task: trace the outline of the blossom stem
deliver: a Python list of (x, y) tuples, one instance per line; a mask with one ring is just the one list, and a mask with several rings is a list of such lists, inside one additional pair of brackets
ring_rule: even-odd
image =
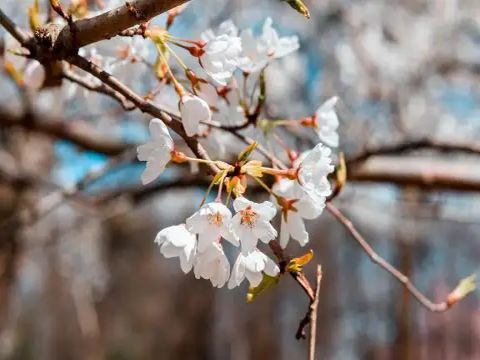
[(231, 197), (232, 191), (228, 191), (227, 194), (226, 204), (225, 204), (228, 208), (229, 204)]
[(170, 34), (169, 33), (167, 37), (168, 41), (169, 41), (175, 44), (177, 44), (182, 45), (178, 42), (183, 42), (195, 45), (198, 45), (199, 42), (194, 40), (182, 38), (177, 37)]
[(294, 120), (280, 119), (282, 120), (277, 120), (273, 122), (273, 125), (276, 126), (299, 126), (300, 124), (300, 122)]
[(187, 70), (188, 68), (181, 58), (178, 55), (166, 42), (164, 44), (166, 47), (173, 55), (177, 61), (184, 70)]
[[(159, 53), (160, 56), (164, 62), (167, 68), (168, 73), (174, 84), (175, 89), (180, 98), (184, 95), (185, 91), (183, 87), (174, 76), (168, 63), (168, 59), (165, 56), (163, 52), (159, 47), (159, 45), (157, 45), (157, 49)], [(162, 44), (166, 45), (164, 42)]]
[(260, 179), (258, 177), (252, 176), (252, 177), (259, 185), (263, 187), (266, 191), (277, 199), (280, 197), (276, 194), (274, 192), (271, 188)]
[(205, 194), (201, 202), (200, 207), (203, 206), (214, 185), (216, 179), (214, 177), (209, 185)]
[(275, 176), (285, 177), (289, 179), (296, 179), (297, 177), (297, 173), (296, 169), (282, 169), (263, 167), (259, 167), (259, 171), (263, 173)]
[(221, 178), (219, 183), (219, 187), (216, 199), (216, 201), (221, 202), (222, 191), (223, 189), (225, 177), (226, 177), (227, 173), (225, 170), (224, 173)]

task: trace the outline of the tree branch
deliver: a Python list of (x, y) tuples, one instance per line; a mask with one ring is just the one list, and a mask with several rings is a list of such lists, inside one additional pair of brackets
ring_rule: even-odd
[(19, 42), (23, 45), (24, 44), (28, 43), (30, 41), (30, 37), (11, 20), (0, 8), (0, 24)]
[(71, 26), (67, 25), (62, 29), (55, 42), (54, 47), (54, 51), (63, 54), (74, 54), (76, 50), (84, 46), (97, 42), (101, 40), (108, 39), (127, 29), (139, 24), (143, 23), (160, 14), (184, 3), (189, 0), (137, 0), (130, 2), (126, 1), (125, 4), (117, 8), (101, 14), (92, 18), (84, 19), (73, 22)]
[(119, 102), (122, 107), (125, 111), (130, 111), (135, 109), (136, 107), (131, 103), (121, 94), (102, 83), (98, 84), (94, 84), (87, 81), (87, 80), (71, 71), (65, 70), (63, 72), (63, 77), (68, 80), (88, 90), (106, 95), (114, 99)]
[(321, 282), (323, 274), (321, 265), (317, 265), (315, 297), (309, 308), (310, 335), (309, 340), (309, 351), (308, 360), (315, 360), (316, 339), (318, 310), (319, 298)]
[(326, 207), (329, 212), (343, 225), (374, 263), (378, 265), (390, 274), (404, 286), (407, 290), (419, 303), (432, 312), (443, 312), (449, 309), (449, 305), (447, 301), (443, 301), (439, 303), (435, 303), (430, 300), (415, 287), (407, 276), (402, 273), (383, 258), (374, 251), (374, 250), (358, 231), (350, 220), (330, 202), (327, 202)]
[(428, 190), (438, 190), (436, 189), (463, 191), (480, 191), (480, 162), (466, 159), (460, 162), (453, 162), (448, 159), (436, 159), (421, 157), (414, 157), (376, 156), (361, 164), (348, 168), (347, 178), (349, 181), (362, 182), (377, 182), (393, 184), (399, 186), (413, 186)]
[[(160, 119), (169, 127), (181, 137), (197, 157), (208, 160), (210, 159), (206, 151), (195, 138), (187, 136), (180, 120), (176, 115), (169, 113), (143, 98), (110, 74), (103, 70), (95, 64), (80, 56), (76, 55), (68, 58), (69, 62), (83, 70), (91, 74), (116, 91), (130, 101), (143, 112)], [(215, 165), (211, 164), (209, 166), (212, 171), (216, 173), (218, 169)]]
[(21, 127), (27, 130), (34, 131), (56, 138), (69, 141), (84, 150), (89, 150), (111, 156), (120, 154), (132, 146), (130, 145), (97, 135), (95, 131), (91, 131), (85, 126), (76, 126), (61, 119), (45, 121), (38, 121), (34, 114), (28, 112), (21, 115), (15, 115), (4, 108), (0, 106), (0, 127)]
[(436, 139), (422, 138), (423, 139), (414, 140), (392, 145), (388, 145), (370, 149), (368, 149), (361, 153), (351, 157), (346, 160), (347, 166), (353, 166), (366, 161), (368, 159), (374, 156), (383, 155), (395, 155), (418, 150), (429, 149), (445, 153), (452, 153), (456, 152), (469, 154), (480, 155), (480, 146), (477, 144), (468, 144), (435, 140)]

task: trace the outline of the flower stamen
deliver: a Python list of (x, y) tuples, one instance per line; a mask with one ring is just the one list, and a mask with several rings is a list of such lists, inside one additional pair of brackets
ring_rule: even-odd
[(252, 228), (255, 226), (257, 219), (257, 213), (253, 210), (251, 206), (249, 206), (243, 210), (240, 211), (241, 217), (241, 224), (249, 227)]

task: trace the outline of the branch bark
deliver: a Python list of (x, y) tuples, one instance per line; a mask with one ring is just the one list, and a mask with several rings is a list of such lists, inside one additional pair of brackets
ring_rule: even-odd
[(148, 21), (152, 18), (160, 14), (184, 3), (189, 0), (138, 0), (131, 2), (126, 1), (125, 5), (101, 14), (92, 18), (84, 19), (73, 22), (71, 26), (67, 25), (61, 30), (54, 44), (54, 51), (64, 54), (72, 54), (82, 47), (102, 40), (111, 38), (122, 31), (134, 26)]
[(419, 303), (432, 312), (444, 312), (450, 308), (446, 300), (439, 303), (434, 303), (419, 291), (412, 283), (409, 278), (393, 266), (378, 254), (375, 251), (366, 240), (358, 231), (351, 221), (338, 209), (331, 203), (327, 202), (326, 207), (329, 212), (343, 225), (374, 263), (378, 265), (390, 274), (404, 286), (409, 292)]
[(318, 310), (319, 298), (321, 282), (323, 274), (321, 265), (318, 265), (317, 268), (316, 278), (316, 282), (315, 297), (309, 308), (310, 312), (309, 316), (310, 324), (309, 350), (308, 360), (315, 360), (316, 341), (317, 325)]
[(0, 107), (0, 127), (8, 128), (13, 127), (21, 127), (27, 130), (38, 132), (57, 139), (67, 140), (84, 150), (89, 150), (111, 156), (121, 154), (131, 146), (124, 143), (97, 135), (95, 131), (89, 131), (87, 126), (75, 126), (61, 119), (50, 120), (46, 121), (39, 121), (34, 114), (28, 113), (16, 115), (4, 108)]
[[(185, 142), (196, 156), (203, 159), (210, 160), (208, 154), (198, 141), (197, 139), (187, 136), (180, 120), (176, 115), (169, 113), (143, 98), (110, 74), (103, 70), (95, 64), (80, 56), (75, 55), (68, 58), (67, 61), (94, 76), (130, 101), (143, 112), (160, 119), (170, 128), (180, 136)], [(208, 165), (215, 174), (219, 169), (213, 164)]]
[(11, 20), (0, 8), (0, 23), (16, 40), (22, 44), (26, 44), (30, 39), (30, 37)]
[(439, 159), (420, 157), (380, 156), (375, 156), (360, 165), (349, 168), (347, 176), (349, 181), (364, 182), (375, 182), (388, 183), (400, 186), (413, 186), (427, 190), (435, 190), (480, 191), (480, 162), (476, 160), (464, 159), (461, 161), (454, 162), (450, 159)]
[(480, 155), (480, 146), (477, 144), (462, 143), (442, 141), (428, 138), (422, 138), (422, 139), (407, 141), (396, 144), (383, 146), (366, 150), (358, 155), (353, 156), (346, 160), (347, 166), (353, 166), (364, 162), (373, 156), (386, 155), (396, 155), (419, 150), (433, 150), (444, 153), (463, 153), (467, 154)]

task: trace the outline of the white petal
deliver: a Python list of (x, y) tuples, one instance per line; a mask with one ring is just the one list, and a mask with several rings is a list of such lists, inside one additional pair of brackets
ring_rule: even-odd
[(309, 234), (305, 229), (305, 225), (301, 217), (297, 214), (291, 211), (288, 216), (288, 220), (287, 224), (288, 230), (292, 238), (296, 240), (303, 246), (309, 241)]
[(151, 182), (161, 175), (161, 174), (164, 170), (166, 163), (162, 161), (148, 161), (145, 169), (143, 173), (142, 174), (141, 178), (143, 185), (145, 185)]
[(253, 208), (253, 210), (259, 214), (262, 218), (269, 221), (270, 220), (276, 215), (277, 210), (273, 203), (269, 201), (265, 201), (259, 204), (254, 203)]
[(252, 206), (253, 202), (249, 200), (244, 197), (240, 196), (235, 199), (233, 203), (234, 210), (237, 212), (243, 210), (249, 206)]
[(268, 222), (264, 221), (259, 221), (261, 222), (257, 222), (257, 225), (254, 231), (258, 238), (262, 241), (266, 243), (267, 243), (276, 238), (278, 234), (277, 233), (276, 229)]
[(277, 264), (271, 259), (267, 257), (265, 264), (264, 272), (268, 275), (271, 276), (276, 276), (279, 274), (280, 270)]
[(231, 289), (237, 286), (239, 286), (244, 279), (245, 277), (245, 271), (244, 256), (240, 253), (238, 256), (236, 261), (233, 267), (228, 285), (228, 288)]
[(262, 272), (256, 272), (246, 271), (245, 276), (248, 280), (250, 284), (251, 287), (257, 287), (261, 282), (263, 278), (263, 276)]
[(282, 217), (281, 221), (280, 238), (280, 246), (284, 249), (285, 249), (288, 243), (290, 236), (290, 234), (288, 228), (287, 223), (285, 220), (283, 214)]
[(160, 143), (169, 148), (170, 151), (174, 150), (173, 149), (173, 141), (170, 135), (166, 126), (161, 120), (157, 119), (152, 119), (149, 124), (149, 130), (153, 139), (154, 139), (159, 143)]
[(199, 126), (201, 121), (210, 121), (212, 115), (209, 107), (207, 103), (199, 97), (188, 94), (183, 96), (180, 103), (180, 110), (182, 119), (182, 123), (185, 130), (187, 136), (193, 136), (199, 133)]

